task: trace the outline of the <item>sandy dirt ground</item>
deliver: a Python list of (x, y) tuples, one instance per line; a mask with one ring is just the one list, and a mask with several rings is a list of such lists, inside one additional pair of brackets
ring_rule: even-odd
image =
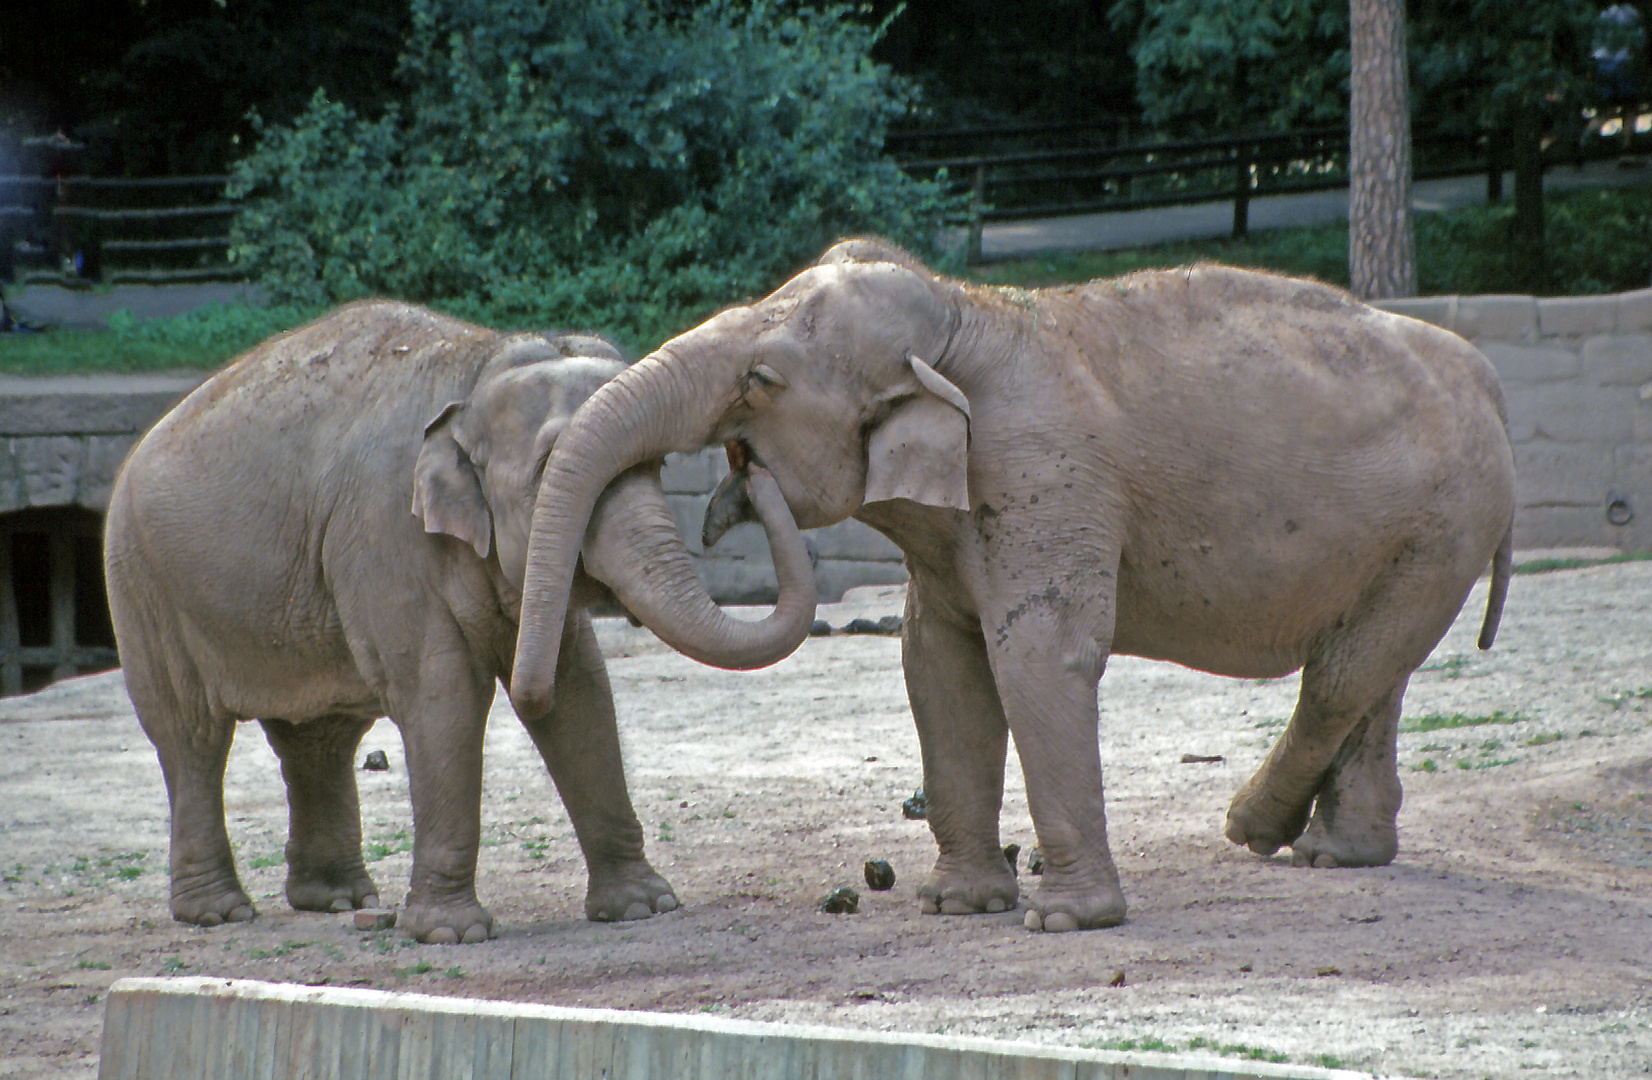
[[(635, 801), (648, 832), (650, 857), (676, 887), (683, 909), (634, 924), (600, 925), (583, 920), (584, 866), (550, 782), (502, 697), (489, 727), (480, 892), (499, 920), (500, 937), (480, 946), (415, 946), (394, 932), (356, 933), (343, 916), (293, 913), (281, 898), (286, 812), (276, 763), (256, 726), (242, 728), (228, 768), (228, 820), (244, 876), (262, 911), (255, 922), (206, 930), (173, 923), (166, 910), (167, 807), (159, 769), (115, 674), (77, 679), (0, 708), (0, 1076), (93, 1076), (105, 991), (119, 976), (181, 973), (991, 1037), (1053, 1044), (1216, 1052), (1421, 1077), (1644, 1076), (1652, 1072), (1652, 563), (1516, 577), (1495, 651), (1475, 651), (1485, 582), (1406, 696), (1407, 727), (1456, 716), (1458, 725), (1402, 734), (1401, 854), (1392, 867), (1313, 871), (1232, 847), (1220, 835), (1226, 804), (1290, 714), (1297, 680), (1231, 681), (1151, 662), (1115, 657), (1102, 684), (1102, 740), (1113, 845), (1132, 910), (1122, 927), (1070, 936), (1027, 933), (1018, 912), (967, 917), (922, 916), (912, 894), (934, 857), (927, 826), (900, 813), (922, 776), (894, 638), (843, 635), (809, 641), (792, 659), (762, 673), (734, 674), (698, 667), (617, 620), (603, 622)], [(381, 721), (362, 746), (387, 752), (391, 771), (359, 773), (369, 864), (387, 900), (406, 891), (411, 823), (399, 737)], [(1020, 774), (1011, 754), (1002, 839), (1034, 846)], [(898, 611), (899, 590), (863, 590), (827, 619)], [(860, 887), (860, 914), (823, 915), (817, 899), (843, 883)], [(893, 892), (866, 890), (861, 865), (887, 858), (899, 874)], [(1221, 763), (1182, 764), (1183, 754), (1221, 755)]]

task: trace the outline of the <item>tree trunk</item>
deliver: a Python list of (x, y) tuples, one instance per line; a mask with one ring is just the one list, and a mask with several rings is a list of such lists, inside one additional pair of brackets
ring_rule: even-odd
[(1543, 129), (1535, 110), (1525, 110), (1516, 117), (1513, 130), (1514, 200), (1511, 242), (1514, 266), (1520, 278), (1518, 288), (1529, 291), (1542, 291), (1547, 278), (1543, 184)]
[(1352, 291), (1363, 300), (1413, 295), (1416, 288), (1414, 227), (1411, 206), (1411, 146), (1404, 0), (1350, 0), (1351, 30), (1350, 189), (1350, 275)]

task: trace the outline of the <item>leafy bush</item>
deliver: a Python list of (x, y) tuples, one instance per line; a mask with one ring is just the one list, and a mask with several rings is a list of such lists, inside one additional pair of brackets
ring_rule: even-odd
[(1652, 186), (1580, 190), (1545, 197), (1546, 267), (1522, 273), (1520, 261), (1512, 257), (1514, 209), (1506, 204), (1418, 215), (1419, 291), (1425, 294), (1529, 293), (1539, 295), (1590, 295), (1645, 287), (1652, 278)]
[(413, 0), (412, 29), (399, 71), (408, 98), (376, 118), (364, 118), (319, 92), (292, 126), (259, 125), (260, 143), (235, 169), (230, 194), (245, 201), (232, 232), (232, 257), (247, 264), (278, 300), (318, 305), (380, 292), (422, 302), (445, 299), (458, 314), (520, 324), (594, 325), (649, 345), (734, 300), (766, 290), (841, 234), (873, 231), (922, 250), (931, 250), (939, 223), (962, 208), (939, 184), (908, 179), (881, 153), (885, 130), (910, 106), (912, 90), (867, 57), (879, 31), (856, 20), (850, 7), (794, 8), (774, 0), (721, 0), (703, 5), (642, 4), (611, 0)]

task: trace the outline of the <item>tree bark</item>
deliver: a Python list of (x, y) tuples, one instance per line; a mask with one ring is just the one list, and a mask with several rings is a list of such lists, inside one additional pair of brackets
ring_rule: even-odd
[(1411, 146), (1404, 0), (1350, 0), (1351, 30), (1350, 185), (1350, 276), (1352, 291), (1363, 300), (1413, 295), (1416, 288), (1414, 225), (1411, 206)]

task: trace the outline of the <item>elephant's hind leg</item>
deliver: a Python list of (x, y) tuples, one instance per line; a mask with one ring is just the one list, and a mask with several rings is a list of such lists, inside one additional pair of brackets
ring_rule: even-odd
[(225, 768), (235, 732), (235, 720), (214, 716), (192, 671), (181, 690), (167, 671), (130, 648), (123, 648), (127, 686), (142, 726), (155, 747), (167, 789), (171, 815), (170, 857), (171, 911), (176, 920), (208, 927), (252, 919), (257, 911), (238, 877), (225, 823), (223, 788)]
[(359, 803), (354, 766), (355, 751), (372, 721), (340, 716), (326, 717), (300, 724), (275, 719), (259, 721), (280, 760), (288, 795), (289, 819), (286, 896), (296, 910), (343, 911), (378, 905), (378, 889), (366, 871), (362, 857)]
[(967, 914), (1012, 910), (1019, 901), (1019, 888), (999, 845), (999, 822), (1007, 748), (1007, 725), (980, 628), (957, 626), (924, 609), (920, 583), (911, 586), (903, 629), (903, 667), (922, 752), (928, 824), (940, 850), (933, 870), (917, 892), (924, 913)]
[(1317, 865), (1382, 865), (1392, 860), (1398, 848), (1394, 824), (1402, 797), (1393, 757), (1399, 710), (1407, 679), (1444, 634), (1460, 604), (1445, 605), (1440, 596), (1453, 585), (1432, 572), (1395, 572), (1373, 587), (1368, 604), (1332, 635), (1303, 669), (1301, 693), (1291, 721), (1258, 772), (1244, 785), (1229, 808), (1225, 832), (1228, 839), (1266, 855), (1301, 838), (1316, 799), (1320, 801), (1309, 836), (1297, 847), (1298, 856)]
[(1305, 833), (1293, 843), (1293, 863), (1318, 867), (1387, 865), (1398, 852), (1396, 820), (1403, 796), (1396, 768), (1396, 742), (1405, 680), (1386, 697), (1374, 705), (1341, 745), (1315, 796), (1314, 811)]

